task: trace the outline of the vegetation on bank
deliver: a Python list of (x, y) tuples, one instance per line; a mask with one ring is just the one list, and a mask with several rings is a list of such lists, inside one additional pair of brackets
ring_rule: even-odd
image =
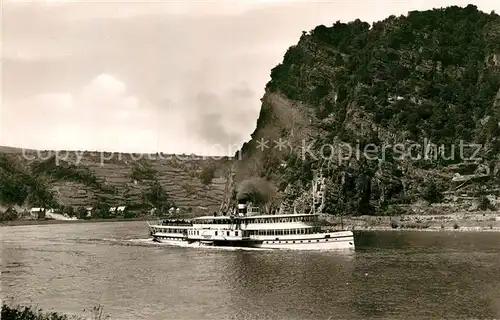
[[(54, 155), (46, 160), (29, 162), (21, 161), (14, 156), (0, 153), (0, 205), (9, 209), (5, 212), (0, 211), (0, 221), (10, 221), (18, 219), (22, 212), (16, 212), (15, 207), (35, 207), (53, 209), (58, 213), (71, 217), (75, 217), (79, 219), (105, 219), (116, 218), (116, 214), (109, 211), (112, 205), (109, 199), (116, 195), (116, 189), (105, 184), (97, 178), (93, 172), (83, 165), (75, 165), (59, 159), (57, 163)], [(175, 203), (162, 185), (156, 179), (157, 172), (145, 163), (133, 163), (131, 169), (131, 179), (138, 181), (145, 181), (138, 201), (127, 199), (121, 204), (128, 209), (122, 213), (122, 218), (134, 218), (149, 214), (152, 208), (156, 208), (156, 215), (166, 215), (170, 207), (176, 207)], [(52, 181), (63, 181), (76, 182), (89, 187), (98, 192), (94, 199), (85, 206), (73, 206), (60, 203), (56, 193), (51, 188)], [(92, 207), (92, 214), (89, 218), (87, 207)]]
[[(457, 6), (423, 11), (413, 11), (404, 16), (391, 16), (372, 25), (358, 20), (347, 23), (336, 22), (331, 26), (320, 25), (309, 32), (303, 32), (298, 44), (289, 48), (280, 64), (272, 69), (253, 139), (242, 147), (243, 158), (256, 168), (253, 173), (273, 182), (285, 196), (298, 197), (310, 189), (313, 174), (321, 169), (331, 197), (326, 200), (325, 212), (330, 214), (371, 215), (382, 215), (400, 205), (406, 205), (424, 200), (430, 203), (444, 202), (446, 191), (454, 192), (463, 186), (452, 183), (453, 167), (464, 164), (471, 155), (472, 149), (459, 150), (460, 143), (478, 143), (483, 146), (475, 158), (481, 158), (470, 174), (474, 174), (481, 166), (489, 169), (491, 176), (464, 184), (470, 194), (486, 194), (500, 184), (500, 161), (500, 16), (493, 12), (489, 14), (482, 12), (473, 4), (463, 8)], [(293, 152), (278, 152), (272, 148), (259, 153), (255, 147), (260, 138), (267, 139), (269, 131), (286, 140), (294, 133), (296, 141), (317, 139), (309, 150), (316, 158), (298, 147), (300, 156)], [(424, 160), (423, 147), (417, 153), (423, 157), (419, 160), (397, 158), (386, 146), (422, 144), (425, 139), (442, 148), (440, 155)], [(352, 152), (350, 161), (340, 161), (334, 151), (325, 147), (337, 143), (348, 143)], [(378, 145), (376, 159), (353, 156), (357, 152), (362, 155), (367, 144)], [(286, 111), (279, 108), (291, 108), (290, 113), (300, 114), (303, 120), (296, 116), (292, 125), (280, 118)], [(495, 209), (482, 197), (480, 207)]]
[(5, 320), (85, 320), (102, 320), (109, 319), (109, 316), (103, 313), (103, 306), (97, 306), (88, 311), (84, 309), (84, 313), (90, 314), (85, 317), (79, 316), (67, 315), (56, 312), (48, 312), (41, 309), (30, 306), (20, 306), (22, 305), (11, 306), (3, 302), (2, 306), (1, 315), (0, 319)]

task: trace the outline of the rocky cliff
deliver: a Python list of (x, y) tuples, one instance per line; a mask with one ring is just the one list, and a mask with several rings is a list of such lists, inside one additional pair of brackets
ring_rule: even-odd
[(493, 209), (499, 199), (500, 165), (500, 16), (481, 12), (472, 4), (465, 8), (451, 7), (420, 12), (411, 12), (406, 16), (388, 18), (372, 25), (358, 20), (348, 23), (337, 22), (329, 27), (321, 25), (309, 32), (303, 32), (298, 43), (287, 50), (282, 63), (271, 70), (271, 81), (267, 84), (257, 125), (250, 141), (244, 144), (238, 155), (243, 161), (238, 161), (237, 182), (252, 176), (261, 176), (272, 182), (279, 191), (276, 201), (283, 201), (289, 208), (301, 205), (310, 206), (309, 192), (313, 177), (322, 175), (328, 195), (322, 200), (327, 213), (365, 214), (386, 213), (420, 202), (441, 203), (448, 202), (451, 207), (467, 208), (475, 206)]
[[(393, 16), (372, 25), (359, 20), (318, 27), (302, 34), (297, 44), (288, 49), (282, 62), (271, 71), (271, 81), (267, 84), (258, 121), (251, 140), (244, 144), (236, 156), (239, 161), (198, 159), (180, 160), (178, 156), (151, 155), (138, 159), (133, 155), (106, 155), (102, 165), (99, 153), (85, 152), (81, 160), (72, 152), (67, 159), (34, 156), (35, 150), (23, 157), (19, 150), (0, 150), (0, 204), (85, 206), (126, 205), (143, 210), (153, 207), (167, 208), (174, 205), (186, 208), (206, 207), (210, 211), (217, 210), (221, 201), (236, 193), (228, 191), (227, 179), (232, 162), (236, 168), (235, 185), (251, 177), (263, 177), (279, 192), (272, 192), (271, 204), (289, 213), (294, 208), (307, 211), (319, 205), (328, 214), (394, 214), (406, 209), (427, 208), (428, 203), (447, 210), (498, 209), (500, 190), (500, 19), (496, 13), (487, 14), (470, 5), (464, 8), (454, 7), (411, 13), (400, 17)], [(313, 178), (323, 182), (318, 188), (322, 200), (313, 206), (310, 195)]]

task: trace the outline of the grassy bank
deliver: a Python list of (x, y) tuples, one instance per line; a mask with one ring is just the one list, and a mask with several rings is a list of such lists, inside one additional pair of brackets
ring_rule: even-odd
[(32, 306), (24, 306), (18, 305), (14, 306), (3, 303), (2, 306), (1, 315), (0, 319), (5, 320), (102, 320), (109, 319), (109, 316), (103, 313), (103, 306), (97, 306), (89, 310), (83, 310), (83, 316), (72, 315), (68, 315), (52, 311), (47, 312)]

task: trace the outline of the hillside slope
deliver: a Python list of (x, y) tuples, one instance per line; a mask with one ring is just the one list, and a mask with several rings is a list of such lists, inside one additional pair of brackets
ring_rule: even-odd
[(251, 176), (261, 176), (272, 182), (280, 192), (275, 201), (285, 200), (284, 209), (300, 205), (310, 206), (310, 198), (305, 192), (310, 190), (312, 177), (322, 174), (325, 178), (328, 197), (323, 200), (326, 213), (367, 214), (383, 213), (425, 200), (432, 203), (448, 202), (451, 208), (493, 207), (500, 192), (500, 15), (482, 13), (474, 6), (470, 5), (465, 8), (455, 7), (410, 13), (406, 16), (388, 18), (372, 25), (358, 20), (346, 24), (338, 22), (329, 27), (321, 25), (309, 32), (303, 32), (298, 44), (288, 48), (282, 63), (271, 70), (271, 80), (267, 85), (257, 126), (250, 141), (244, 144), (239, 155), (237, 180), (241, 181)]
[(14, 205), (27, 207), (34, 206), (56, 207), (60, 206), (83, 207), (117, 206), (122, 205), (144, 212), (154, 207), (166, 212), (171, 206), (180, 207), (185, 214), (189, 211), (213, 211), (218, 210), (224, 194), (226, 179), (231, 162), (227, 159), (217, 160), (193, 156), (167, 155), (104, 154), (97, 152), (60, 152), (58, 156), (52, 151), (43, 152), (31, 150), (23, 152), (19, 149), (2, 147), (0, 151), (0, 203), (5, 206)]

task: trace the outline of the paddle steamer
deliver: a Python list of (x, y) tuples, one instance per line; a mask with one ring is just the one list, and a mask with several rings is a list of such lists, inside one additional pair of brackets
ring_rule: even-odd
[(173, 244), (178, 244), (182, 242), (190, 244), (195, 243), (202, 245), (227, 246), (262, 248), (316, 249), (355, 249), (353, 231), (322, 231), (320, 226), (314, 226), (319, 214), (311, 214), (260, 215), (258, 208), (239, 204), (238, 215), (222, 216), (206, 216), (195, 218), (189, 221), (183, 220), (166, 220), (159, 224), (148, 224), (154, 241)]
[(172, 244), (192, 244), (216, 246), (225, 246), (279, 249), (341, 249), (354, 250), (355, 246), (353, 232), (345, 230), (339, 231), (323, 231), (318, 222), (320, 214), (316, 212), (310, 213), (276, 214), (262, 214), (259, 207), (255, 207), (245, 201), (239, 201), (237, 208), (229, 214), (225, 213), (217, 215), (199, 217), (189, 220), (174, 220), (170, 219), (156, 224), (148, 224), (153, 241)]

